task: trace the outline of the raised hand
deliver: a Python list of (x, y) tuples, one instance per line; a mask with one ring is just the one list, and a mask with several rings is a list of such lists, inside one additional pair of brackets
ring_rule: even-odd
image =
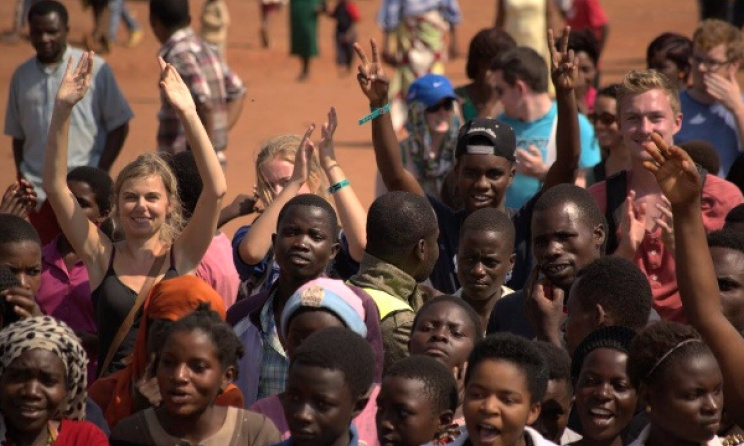
[(361, 61), (358, 70), (357, 78), (363, 93), (368, 97), (371, 106), (378, 107), (385, 105), (388, 101), (389, 84), (389, 80), (384, 74), (377, 45), (374, 39), (370, 39), (372, 55), (372, 61), (370, 62), (362, 48), (358, 43), (354, 43), (354, 48)]
[(35, 207), (37, 200), (37, 196), (35, 191), (31, 185), (24, 178), (22, 180), (12, 183), (6, 190), (0, 203), (0, 213), (7, 213), (15, 215), (28, 220), (28, 212)]
[(93, 51), (83, 53), (76, 66), (73, 69), (73, 56), (68, 59), (65, 75), (61, 83), (56, 96), (56, 103), (71, 108), (84, 97), (88, 90), (92, 76), (93, 66)]
[(658, 134), (652, 132), (653, 145), (644, 146), (645, 151), (652, 156), (653, 161), (644, 161), (644, 167), (654, 174), (659, 185), (672, 206), (690, 204), (700, 200), (702, 188), (698, 171), (690, 156), (682, 149), (676, 146), (668, 146)]
[(319, 150), (320, 164), (325, 169), (329, 169), (336, 165), (336, 159), (333, 140), (333, 136), (336, 130), (338, 123), (335, 107), (332, 106), (328, 114), (328, 119), (321, 128), (321, 139), (318, 146)]
[(162, 57), (158, 57), (159, 64), (161, 69), (159, 86), (170, 104), (177, 112), (185, 112), (189, 110), (195, 110), (196, 107), (191, 93), (178, 72), (172, 65), (165, 62)]
[(573, 90), (577, 83), (578, 73), (578, 62), (573, 51), (568, 49), (568, 39), (570, 32), (570, 27), (566, 26), (557, 44), (552, 29), (548, 29), (548, 41), (551, 58), (551, 77), (556, 90), (566, 91)]
[(300, 143), (296, 153), (293, 172), (290, 181), (298, 181), (302, 183), (305, 183), (309, 177), (309, 171), (314, 149), (314, 146), (310, 138), (315, 129), (315, 124), (311, 124), (306, 131)]

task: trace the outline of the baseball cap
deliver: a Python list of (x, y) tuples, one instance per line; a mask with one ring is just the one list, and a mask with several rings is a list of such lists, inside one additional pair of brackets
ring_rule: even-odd
[(461, 127), (459, 132), (455, 155), (457, 158), (464, 154), (489, 155), (501, 156), (512, 162), (515, 162), (516, 138), (515, 133), (511, 127), (503, 122), (496, 119), (486, 118), (476, 118), (471, 120)]
[(457, 98), (451, 82), (444, 76), (436, 74), (426, 74), (413, 82), (409, 87), (406, 99), (407, 103), (417, 102), (416, 101), (424, 103), (426, 107), (431, 107), (448, 98), (453, 99)]

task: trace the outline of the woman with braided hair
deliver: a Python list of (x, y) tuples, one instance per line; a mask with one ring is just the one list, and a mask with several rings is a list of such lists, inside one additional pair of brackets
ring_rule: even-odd
[(52, 445), (59, 446), (103, 446), (109, 444), (105, 434), (93, 424), (83, 420), (85, 415), (87, 357), (75, 334), (66, 324), (48, 316), (38, 316), (25, 319), (9, 325), (0, 332), (0, 405), (7, 431), (3, 445), (22, 446)]

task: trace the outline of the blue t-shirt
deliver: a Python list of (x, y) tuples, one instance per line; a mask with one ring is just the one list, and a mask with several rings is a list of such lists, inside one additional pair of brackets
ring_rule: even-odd
[[(546, 115), (534, 121), (526, 122), (512, 119), (503, 114), (497, 118), (512, 127), (516, 135), (518, 148), (526, 149), (531, 145), (536, 146), (541, 152), (544, 161), (547, 156), (547, 148), (554, 122), (557, 118), (557, 106), (555, 101)], [(505, 205), (509, 208), (520, 208), (541, 189), (541, 182), (537, 179), (516, 173), (511, 186), (507, 189)], [(579, 167), (583, 169), (592, 167), (601, 161), (601, 153), (592, 126), (585, 116), (579, 114), (579, 123), (581, 146), (581, 153)]]
[(694, 140), (704, 140), (713, 144), (719, 156), (720, 164), (719, 176), (725, 177), (728, 173), (731, 166), (739, 154), (740, 141), (737, 130), (735, 118), (728, 109), (720, 103), (708, 104), (701, 103), (692, 98), (687, 91), (682, 91), (680, 95), (681, 108), (683, 116), (681, 129), (674, 137), (674, 143), (679, 144)]

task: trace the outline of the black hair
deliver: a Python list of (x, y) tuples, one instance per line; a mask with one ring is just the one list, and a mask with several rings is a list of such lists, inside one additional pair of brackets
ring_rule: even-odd
[(739, 154), (735, 159), (731, 166), (727, 175), (726, 176), (726, 180), (734, 184), (744, 193), (744, 154)]
[(203, 189), (203, 183), (192, 151), (184, 151), (173, 154), (163, 156), (176, 177), (178, 196), (181, 202), (183, 217), (187, 220), (191, 218)]
[(563, 183), (565, 184), (559, 184), (549, 189), (540, 196), (536, 202), (534, 207), (533, 214), (539, 211), (545, 211), (552, 208), (570, 203), (575, 205), (581, 213), (583, 221), (587, 223), (591, 229), (600, 225), (605, 229), (605, 241), (602, 247), (603, 254), (607, 239), (607, 223), (604, 215), (590, 193), (585, 189), (572, 184)]
[[(23, 285), (18, 278), (8, 266), (0, 265), (0, 292), (1, 292), (12, 287), (20, 287)], [(1, 297), (0, 300), (0, 314), (2, 318), (0, 329), (10, 324), (20, 320), (20, 316), (14, 311), (14, 305), (8, 303), (5, 297)]]
[(465, 384), (467, 385), (473, 373), (482, 362), (488, 360), (509, 362), (522, 370), (529, 391), (532, 405), (541, 402), (544, 397), (547, 388), (549, 377), (549, 368), (547, 362), (532, 341), (526, 339), (510, 333), (498, 333), (484, 338), (476, 344), (468, 359), (468, 366), (465, 376)]
[(609, 348), (623, 353), (628, 354), (632, 340), (636, 337), (636, 331), (630, 328), (621, 326), (606, 326), (598, 329), (589, 334), (578, 346), (574, 353), (571, 364), (571, 377), (574, 381), (578, 379), (585, 360), (588, 355), (595, 350), (601, 348)]
[(495, 208), (485, 208), (479, 209), (467, 216), (462, 225), (460, 231), (460, 240), (463, 240), (465, 232), (493, 232), (498, 234), (501, 241), (506, 245), (513, 247), (515, 238), (515, 230), (514, 225), (510, 217), (505, 213)]
[(517, 80), (521, 80), (527, 84), (534, 93), (544, 93), (548, 91), (548, 68), (545, 61), (542, 56), (533, 49), (528, 47), (515, 47), (499, 55), (492, 63), (491, 68), (494, 71), (501, 71), (504, 81), (511, 86), (515, 85)]
[(219, 361), (223, 369), (231, 366), (235, 367), (236, 372), (235, 377), (238, 375), (238, 359), (242, 358), (244, 353), (244, 348), (242, 343), (235, 333), (230, 325), (223, 321), (219, 314), (210, 308), (210, 304), (206, 302), (201, 302), (195, 310), (182, 318), (171, 323), (163, 340), (163, 346), (173, 333), (182, 332), (192, 332), (198, 330), (208, 335), (215, 347)]
[(84, 183), (90, 187), (94, 194), (94, 198), (97, 205), (102, 216), (108, 215), (112, 208), (113, 192), (114, 181), (107, 172), (99, 168), (90, 166), (78, 166), (71, 170), (67, 176), (67, 181), (74, 181)]
[(27, 20), (30, 24), (32, 17), (43, 17), (53, 13), (56, 13), (59, 17), (61, 24), (65, 27), (69, 27), (69, 15), (65, 6), (60, 2), (53, 0), (43, 0), (33, 3), (29, 9), (27, 15)]
[(574, 282), (572, 297), (576, 297), (583, 309), (592, 309), (599, 303), (612, 318), (615, 325), (625, 326), (638, 331), (644, 328), (647, 324), (652, 307), (653, 295), (647, 278), (634, 263), (623, 258), (612, 256), (605, 256), (595, 260), (580, 270)]
[(710, 348), (703, 341), (697, 331), (692, 327), (669, 321), (660, 321), (646, 328), (637, 335), (631, 344), (628, 356), (628, 375), (632, 385), (638, 390), (642, 384), (650, 386), (662, 383), (667, 371), (672, 368), (682, 360), (707, 354), (712, 355)]
[(709, 233), (707, 237), (709, 248), (719, 247), (738, 251), (744, 254), (744, 235), (732, 229), (724, 229)]
[(718, 174), (720, 167), (720, 159), (714, 145), (707, 141), (703, 140), (692, 140), (679, 144), (679, 147), (689, 154), (693, 161), (704, 168), (708, 172), (714, 175)]
[(495, 27), (480, 30), (470, 41), (466, 66), (466, 73), (468, 78), (472, 80), (476, 78), (478, 71), (480, 65), (485, 63), (489, 66), (494, 58), (504, 51), (514, 48), (517, 44), (507, 32)]
[(398, 361), (391, 365), (383, 378), (388, 377), (398, 377), (411, 380), (418, 380), (424, 384), (424, 392), (431, 403), (435, 416), (447, 410), (454, 412), (457, 408), (459, 399), (457, 384), (451, 371), (436, 359), (423, 355), (414, 355)]
[(36, 243), (40, 246), (42, 245), (40, 237), (35, 228), (27, 220), (12, 214), (0, 214), (0, 245), (12, 243), (20, 243), (28, 241)]
[(338, 327), (329, 327), (314, 333), (304, 340), (295, 352), (289, 367), (289, 373), (295, 365), (314, 366), (326, 369), (341, 371), (355, 399), (367, 392), (373, 383), (375, 366), (374, 356), (368, 341), (349, 329)]
[(416, 327), (420, 317), (423, 313), (431, 307), (440, 303), (451, 303), (458, 306), (463, 309), (470, 320), (471, 325), (475, 333), (474, 342), (476, 342), (483, 338), (483, 334), (484, 330), (482, 326), (482, 321), (480, 317), (477, 313), (466, 301), (459, 297), (450, 295), (440, 295), (426, 301), (417, 311), (412, 326), (412, 331)]
[(691, 67), (690, 62), (690, 57), (692, 56), (693, 42), (687, 37), (680, 34), (669, 32), (665, 32), (654, 39), (649, 45), (646, 52), (646, 58), (647, 68), (651, 65), (655, 55), (659, 53), (664, 53), (667, 59), (671, 60), (685, 75), (685, 80), (689, 75)]
[(609, 97), (617, 100), (618, 96), (619, 89), (622, 88), (620, 84), (614, 83), (616, 84), (611, 84), (599, 89), (596, 96), (598, 97), (601, 96)]
[(326, 214), (327, 222), (331, 230), (332, 241), (336, 242), (338, 239), (339, 226), (336, 212), (332, 206), (323, 198), (314, 194), (302, 194), (294, 197), (285, 204), (278, 215), (277, 224), (277, 231), (290, 209), (297, 206), (318, 208)]
[(568, 41), (568, 49), (572, 50), (576, 53), (584, 51), (592, 61), (596, 67), (598, 64), (600, 52), (599, 43), (593, 31), (589, 29), (583, 30), (571, 31)]
[(549, 380), (554, 380), (558, 381), (562, 380), (566, 381), (570, 384), (571, 359), (566, 351), (549, 342), (541, 341), (537, 341), (533, 344), (545, 359), (549, 370)]
[(385, 260), (396, 258), (406, 255), (421, 240), (429, 237), (436, 232), (438, 225), (435, 213), (426, 198), (417, 194), (400, 191), (395, 191), (386, 193), (375, 199), (369, 209), (366, 223), (367, 239), (366, 251), (378, 258)]
[(739, 204), (733, 208), (729, 211), (725, 218), (725, 222), (724, 229), (727, 224), (732, 223), (739, 223), (744, 222), (744, 204)]
[(191, 18), (189, 14), (189, 4), (188, 0), (149, 0), (149, 12), (151, 20), (156, 19), (169, 30), (175, 30), (186, 26), (190, 24)]

